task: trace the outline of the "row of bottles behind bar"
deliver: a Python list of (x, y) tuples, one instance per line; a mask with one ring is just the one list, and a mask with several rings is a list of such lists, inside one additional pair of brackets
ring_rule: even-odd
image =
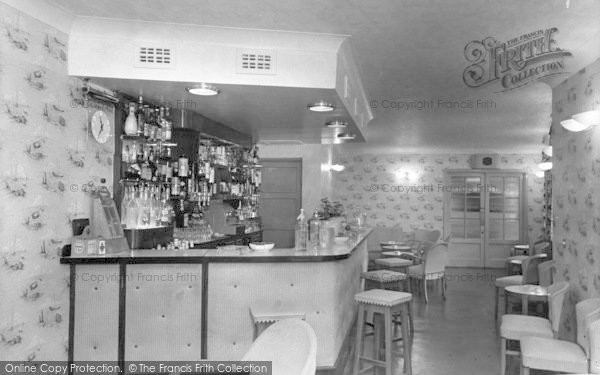
[(173, 126), (170, 116), (170, 111), (169, 107), (156, 106), (152, 106), (143, 103), (143, 97), (139, 95), (138, 103), (131, 102), (129, 105), (129, 112), (125, 122), (124, 131), (126, 135), (133, 136), (142, 136), (147, 139), (157, 141), (170, 141), (172, 137), (172, 130)]
[[(169, 107), (156, 107), (145, 104), (140, 95), (138, 103), (130, 103), (129, 113), (125, 121), (124, 134), (121, 138), (122, 150), (121, 177), (124, 190), (122, 205), (122, 222), (127, 229), (140, 229), (171, 225), (179, 227), (187, 227), (186, 223), (195, 211), (201, 216), (204, 209), (209, 206), (212, 199), (235, 199), (249, 211), (248, 217), (256, 217), (261, 179), (261, 169), (258, 163), (258, 150), (256, 146), (246, 148), (226, 142), (210, 136), (201, 135), (194, 151), (195, 155), (184, 155), (178, 158), (172, 156), (177, 144), (173, 142), (173, 128)], [(156, 213), (159, 206), (170, 213), (166, 215)]]
[(175, 211), (170, 198), (170, 188), (166, 186), (159, 186), (142, 185), (138, 186), (126, 186), (124, 192), (121, 204), (121, 222), (125, 228), (131, 229), (148, 228), (166, 226), (172, 225), (175, 215)]

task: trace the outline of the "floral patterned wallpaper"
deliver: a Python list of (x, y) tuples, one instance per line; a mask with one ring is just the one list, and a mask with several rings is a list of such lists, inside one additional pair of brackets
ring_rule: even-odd
[(553, 128), (552, 132), (553, 154), (553, 211), (554, 221), (553, 256), (557, 263), (557, 273), (559, 278), (570, 282), (571, 287), (570, 300), (570, 311), (564, 311), (562, 328), (565, 335), (574, 338), (576, 323), (573, 304), (583, 299), (600, 296), (600, 268), (596, 262), (600, 262), (600, 129), (596, 127), (582, 132), (573, 133), (563, 129), (559, 122), (579, 112), (594, 109), (600, 109), (600, 60), (597, 60), (553, 89)]
[[(391, 227), (397, 225), (405, 231), (411, 231), (418, 228), (443, 229), (443, 190), (437, 186), (444, 183), (444, 169), (470, 169), (470, 155), (461, 155), (409, 154), (403, 155), (341, 154), (334, 157), (335, 162), (346, 166), (344, 171), (333, 174), (332, 180), (333, 190), (332, 198), (343, 203), (347, 211), (358, 209), (368, 214), (368, 220), (371, 225)], [(535, 241), (543, 235), (543, 179), (534, 174), (541, 159), (541, 155), (502, 155), (500, 159), (500, 168), (527, 171), (528, 223), (529, 238)], [(391, 190), (393, 186), (399, 186), (396, 190), (408, 189), (408, 192), (395, 192)], [(433, 188), (422, 188), (429, 186)]]
[[(81, 81), (67, 76), (67, 35), (0, 2), (0, 358), (16, 360), (67, 360), (66, 350), (68, 326), (68, 267), (59, 264), (59, 252), (62, 246), (70, 242), (70, 221), (74, 218), (88, 216), (89, 199), (84, 190), (88, 191), (105, 179), (108, 187), (112, 186), (112, 164), (114, 141), (102, 147), (88, 135), (88, 119), (98, 103), (85, 103), (80, 93)], [(114, 108), (103, 108), (108, 114), (114, 118)]]

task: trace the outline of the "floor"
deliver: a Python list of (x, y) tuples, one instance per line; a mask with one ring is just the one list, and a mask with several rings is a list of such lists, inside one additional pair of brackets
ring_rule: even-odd
[[(449, 268), (447, 272), (447, 297), (445, 301), (442, 299), (440, 289), (429, 288), (429, 303), (425, 304), (422, 296), (416, 295), (414, 306), (414, 320), (415, 328), (412, 365), (414, 375), (496, 375), (500, 374), (499, 340), (494, 321), (494, 279), (504, 275), (504, 270), (463, 268)], [(354, 353), (354, 335), (352, 335), (348, 356), (342, 374), (352, 374), (352, 357)], [(507, 375), (519, 375), (519, 365), (517, 360), (509, 360)], [(395, 363), (394, 374), (401, 374), (402, 360), (398, 358)]]

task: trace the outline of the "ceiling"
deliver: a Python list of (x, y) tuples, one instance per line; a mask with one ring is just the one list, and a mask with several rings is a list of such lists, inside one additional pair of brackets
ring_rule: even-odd
[[(565, 72), (573, 73), (600, 57), (600, 2), (596, 0), (334, 0), (327, 1), (235, 0), (141, 0), (133, 2), (106, 0), (93, 2), (84, 0), (61, 0), (59, 6), (72, 14), (91, 16), (244, 28), (252, 28), (350, 35), (367, 95), (372, 102), (374, 117), (366, 132), (367, 143), (349, 146), (376, 152), (443, 152), (450, 151), (539, 152), (543, 134), (549, 131), (551, 107), (551, 90), (549, 84), (537, 83), (499, 94), (499, 87), (470, 88), (462, 81), (462, 74), (468, 64), (464, 56), (465, 45), (471, 41), (491, 37), (503, 42), (535, 30), (557, 27), (560, 31), (554, 36), (558, 46), (571, 52), (573, 56), (565, 58)], [(404, 110), (388, 108), (394, 102), (432, 103), (427, 107)], [(273, 131), (286, 119), (281, 118), (264, 127)], [(552, 85), (565, 78), (566, 74), (547, 82)], [(470, 104), (475, 108), (461, 108)]]

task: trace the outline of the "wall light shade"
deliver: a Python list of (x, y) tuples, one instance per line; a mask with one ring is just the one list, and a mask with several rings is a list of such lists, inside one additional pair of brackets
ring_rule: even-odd
[(329, 166), (329, 169), (336, 172), (340, 172), (344, 170), (345, 168), (345, 166), (343, 165), (337, 164), (333, 164)]
[(329, 112), (334, 110), (335, 109), (335, 105), (325, 101), (320, 101), (308, 105), (309, 110), (316, 112)]
[(576, 121), (589, 127), (594, 126), (600, 125), (600, 110), (591, 110), (593, 111), (588, 111), (573, 115), (572, 118)]
[(538, 168), (542, 171), (552, 170), (553, 164), (551, 161), (545, 161), (547, 162), (542, 162), (538, 164)]
[(539, 178), (541, 178), (545, 177), (545, 171), (539, 170), (535, 172), (535, 176)]
[(542, 153), (545, 155), (549, 157), (552, 157), (553, 153), (553, 147), (551, 146), (547, 146), (543, 148)]
[(205, 83), (200, 83), (200, 84), (192, 86), (193, 87), (187, 87), (186, 89), (190, 94), (204, 96), (213, 96), (219, 94), (220, 91), (213, 85)]
[(579, 132), (587, 129), (591, 127), (589, 126), (579, 122), (573, 119), (567, 119), (560, 122), (563, 127), (564, 128), (569, 131), (574, 132)]

